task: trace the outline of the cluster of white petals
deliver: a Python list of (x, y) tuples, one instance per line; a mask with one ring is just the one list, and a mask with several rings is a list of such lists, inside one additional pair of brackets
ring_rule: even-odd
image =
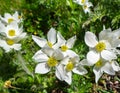
[(23, 32), (23, 28), (21, 23), (20, 25), (22, 18), (18, 13), (17, 11), (12, 15), (8, 13), (6, 13), (5, 12), (4, 17), (0, 16), (0, 36), (1, 34), (0, 43), (0, 47), (1, 47), (7, 52), (8, 52), (12, 49), (16, 50), (20, 50), (21, 48), (21, 44), (18, 42), (22, 39), (25, 38), (26, 34), (27, 33)]
[(92, 4), (92, 3), (87, 0), (74, 0), (72, 1), (80, 5), (81, 5), (85, 13), (90, 13), (91, 11), (90, 12), (90, 7), (94, 6)]
[(116, 60), (117, 60), (117, 55), (119, 55), (120, 53), (118, 49), (116, 48), (119, 47), (120, 43), (119, 36), (120, 38), (120, 29), (114, 30), (116, 31), (111, 31), (111, 29), (106, 29), (102, 31), (99, 34), (99, 38), (97, 38), (95, 34), (89, 31), (88, 30), (85, 34), (85, 37), (84, 37), (86, 45), (89, 46), (89, 52), (88, 52), (85, 60), (84, 58), (81, 62), (82, 65), (93, 66), (93, 71), (95, 75), (95, 79), (96, 83), (97, 83), (99, 79), (102, 75), (104, 73), (106, 73), (110, 75), (115, 75), (116, 70), (117, 71), (120, 71), (120, 67)]
[(51, 69), (55, 70), (55, 74), (56, 76), (59, 80), (67, 82), (69, 84), (73, 83), (72, 82), (72, 72), (76, 73), (80, 75), (83, 75), (87, 73), (87, 70), (80, 64), (80, 60), (78, 55), (72, 50), (71, 50), (76, 40), (76, 36), (71, 37), (70, 39), (66, 40), (65, 39), (62, 35), (53, 28), (52, 28), (48, 31), (47, 35), (47, 39), (43, 38), (33, 35), (32, 34), (32, 38), (35, 42), (41, 49), (36, 52), (32, 58), (37, 62), (38, 62), (37, 66), (35, 68), (35, 73), (44, 74), (48, 73)]

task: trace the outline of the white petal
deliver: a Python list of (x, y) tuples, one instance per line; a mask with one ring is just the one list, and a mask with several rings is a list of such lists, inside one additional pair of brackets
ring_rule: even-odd
[(11, 14), (7, 13), (5, 13), (4, 16), (6, 18), (12, 17)]
[(45, 74), (49, 72), (50, 70), (50, 69), (47, 65), (46, 63), (39, 63), (35, 68), (35, 73)]
[(59, 31), (57, 34), (57, 42), (53, 47), (53, 48), (58, 49), (60, 46), (65, 44), (66, 40), (64, 38), (60, 33)]
[(99, 68), (99, 70), (94, 67), (93, 70), (93, 71), (95, 75), (95, 82), (97, 83), (100, 77), (101, 77), (103, 73)]
[(47, 35), (48, 41), (52, 43), (53, 45), (56, 41), (56, 30), (53, 28), (51, 28), (48, 33)]
[(64, 56), (74, 57), (79, 55), (77, 54), (72, 50), (68, 50), (65, 52), (63, 52)]
[(112, 67), (111, 63), (107, 62), (102, 68), (101, 70), (110, 75), (115, 75), (115, 72)]
[(65, 81), (66, 82), (70, 85), (72, 82), (72, 72), (67, 72), (64, 79)]
[(10, 47), (16, 50), (20, 50), (21, 48), (21, 44), (14, 44)]
[(87, 73), (87, 71), (83, 66), (79, 65), (76, 67), (75, 67), (72, 71), (77, 74), (82, 75), (83, 75)]
[(87, 56), (88, 64), (94, 65), (95, 63), (99, 61), (100, 58), (100, 54), (94, 51), (91, 51), (87, 53)]
[(59, 50), (55, 50), (52, 56), (56, 59), (58, 60), (62, 60), (64, 57), (61, 51)]
[(55, 51), (54, 49), (47, 47), (45, 47), (40, 50), (45, 53), (47, 56), (51, 57)]
[(119, 29), (112, 31), (112, 36), (115, 36), (113, 37), (118, 39), (120, 36), (120, 27)]
[(40, 50), (36, 52), (32, 58), (37, 62), (46, 62), (48, 60), (48, 56)]
[(70, 57), (70, 60), (73, 62), (78, 63), (80, 60), (79, 56), (73, 56), (75, 57)]
[(65, 58), (61, 61), (61, 64), (66, 65), (67, 65), (70, 59), (68, 56), (67, 57), (63, 57)]
[(103, 50), (101, 53), (101, 57), (105, 59), (106, 60), (108, 60), (117, 59), (117, 58), (116, 54), (112, 52), (107, 50)]
[(62, 81), (64, 80), (65, 75), (64, 66), (60, 64), (60, 66), (59, 64), (56, 68), (56, 70), (55, 74), (58, 79)]
[(96, 38), (95, 34), (94, 34), (91, 32), (86, 32), (85, 35), (85, 43), (90, 47), (95, 47), (95, 46), (98, 42)]
[(43, 38), (41, 38), (37, 36), (32, 35), (32, 38), (36, 44), (38, 44), (39, 47), (44, 47), (47, 42), (47, 40)]
[(71, 38), (67, 40), (67, 44), (65, 44), (69, 47), (67, 48), (72, 48), (76, 40), (76, 36), (75, 36), (71, 37)]
[(86, 60), (88, 59), (84, 59), (80, 61), (81, 66), (82, 65), (91, 66), (94, 65), (90, 63)]
[(99, 33), (99, 40), (108, 40), (109, 37), (110, 39), (111, 33), (111, 29), (106, 29), (102, 31)]
[(113, 69), (115, 70), (113, 71), (120, 71), (120, 66), (115, 60), (113, 63), (112, 61), (112, 65), (111, 63)]
[(10, 46), (5, 42), (7, 41), (1, 40), (0, 41), (0, 47), (1, 47), (7, 52), (9, 52), (11, 50)]
[(23, 33), (18, 37), (21, 39), (25, 38), (25, 37), (27, 33)]

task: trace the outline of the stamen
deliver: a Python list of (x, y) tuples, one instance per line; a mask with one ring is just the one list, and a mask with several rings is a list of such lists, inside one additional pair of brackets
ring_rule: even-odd
[(19, 19), (21, 19), (23, 17), (19, 15), (18, 18)]
[(47, 63), (49, 67), (53, 67), (57, 65), (58, 63), (58, 62), (54, 57), (50, 57), (47, 62)]
[(64, 52), (69, 49), (68, 48), (66, 45), (62, 45), (64, 46), (61, 46), (61, 50)]
[(102, 64), (102, 60), (100, 60), (94, 65), (98, 67), (102, 66), (103, 62)]
[(13, 18), (9, 18), (8, 20), (8, 24), (9, 24), (15, 20)]
[(85, 0), (81, 0), (82, 5), (84, 2), (85, 4)]
[(103, 42), (99, 42), (95, 47), (98, 52), (100, 52), (104, 50), (106, 48), (106, 44)]
[(83, 5), (83, 9), (87, 9), (87, 5)]
[(8, 45), (13, 45), (14, 43), (14, 41), (10, 39), (6, 40), (6, 41)]
[(11, 36), (15, 36), (16, 32), (15, 34), (15, 30), (12, 29), (8, 31), (8, 35)]
[(52, 48), (53, 44), (52, 43), (48, 41), (47, 43), (50, 48)]
[(66, 66), (66, 70), (69, 71), (70, 71), (74, 68), (74, 64), (70, 61), (69, 62)]

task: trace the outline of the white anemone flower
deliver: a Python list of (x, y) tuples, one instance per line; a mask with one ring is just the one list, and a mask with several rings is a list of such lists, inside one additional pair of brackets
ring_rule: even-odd
[(15, 43), (14, 40), (6, 39), (8, 40), (1, 40), (0, 38), (0, 47), (1, 47), (6, 51), (4, 52), (9, 52), (13, 49), (18, 51), (19, 50), (21, 49), (21, 44)]
[(1, 24), (1, 28), (0, 26), (1, 30), (0, 33), (7, 38), (12, 39), (16, 39), (18, 42), (19, 40), (18, 39), (21, 39), (25, 37), (26, 35), (25, 31), (24, 33), (23, 31), (23, 27), (19, 27), (17, 23), (16, 22), (12, 22), (12, 23), (6, 26), (2, 25)]
[[(95, 75), (95, 82), (97, 83), (101, 76), (105, 73), (111, 75), (115, 75), (115, 72), (120, 71), (120, 67), (118, 63), (115, 61), (114, 60), (108, 61), (101, 58), (96, 62), (96, 63), (95, 65), (94, 63), (93, 71)], [(89, 63), (87, 59), (83, 59), (80, 63), (83, 65), (92, 66), (93, 66), (93, 65), (90, 64), (90, 61)]]
[(60, 60), (64, 59), (63, 58), (63, 54), (58, 50), (55, 50), (51, 48), (42, 48), (44, 49), (40, 50), (37, 52), (35, 54), (32, 58), (37, 62), (39, 62), (39, 64), (37, 64), (36, 68), (35, 66), (35, 73), (45, 74), (49, 72), (51, 69), (51, 68), (55, 67), (53, 68), (56, 68), (60, 62)]
[(58, 32), (57, 37), (58, 41), (56, 45), (60, 47), (60, 49), (62, 52), (65, 58), (65, 56), (71, 56), (72, 53), (74, 56), (75, 52), (70, 49), (73, 47), (73, 46), (76, 40), (76, 36), (74, 36), (70, 38), (67, 40), (65, 40), (63, 36)]
[(114, 49), (115, 48), (118, 46), (119, 46), (120, 42), (120, 29), (115, 30), (113, 31), (109, 28), (110, 29), (106, 29), (100, 32), (99, 35), (100, 40), (101, 39), (108, 40)]
[(1, 21), (6, 24), (9, 24), (14, 21), (18, 23), (20, 23), (22, 19), (22, 16), (18, 14), (17, 10), (13, 15), (9, 14), (10, 13), (6, 13), (5, 12), (4, 17), (0, 16)]
[(91, 11), (90, 12), (90, 7), (93, 6), (91, 2), (87, 2), (82, 5), (82, 6), (85, 13), (90, 13)]
[(112, 51), (117, 54), (120, 54), (119, 48), (120, 42), (120, 38), (119, 40), (120, 36), (120, 29), (114, 30), (113, 32), (110, 28), (108, 29), (104, 29), (104, 30), (100, 32), (99, 37), (101, 39), (108, 40), (110, 43), (112, 47)]
[(67, 82), (69, 85), (72, 83), (72, 72), (80, 75), (83, 75), (87, 73), (87, 71), (83, 66), (79, 64), (79, 57), (77, 56), (72, 57), (74, 58), (67, 57), (63, 60), (62, 60), (60, 65), (57, 66), (56, 71), (56, 76), (59, 80)]
[(120, 71), (120, 69), (119, 65), (116, 61), (112, 61), (108, 62), (100, 59), (95, 65), (93, 69), (93, 71), (95, 75), (95, 82), (97, 83), (100, 78), (103, 74), (104, 73), (111, 75), (115, 75), (116, 70), (117, 71)]
[(57, 36), (56, 31), (54, 28), (52, 28), (48, 31), (47, 36), (47, 40), (43, 38), (33, 35), (32, 34), (32, 38), (37, 45), (42, 48), (45, 47), (49, 47), (54, 49), (58, 49), (56, 48), (56, 44), (57, 38), (56, 40)]
[(87, 2), (89, 1), (87, 0), (74, 0), (72, 1), (80, 5), (83, 5)]
[(110, 60), (115, 59), (117, 58), (116, 54), (111, 50), (112, 48), (111, 44), (108, 42), (110, 40), (106, 41), (108, 40), (102, 40), (102, 37), (101, 40), (98, 41), (96, 35), (95, 37), (95, 33), (94, 35), (93, 33), (88, 31), (88, 32), (85, 33), (85, 43), (89, 46), (90, 50), (87, 54), (87, 59), (89, 63), (90, 61), (90, 64), (95, 64), (100, 58), (101, 57), (106, 60)]

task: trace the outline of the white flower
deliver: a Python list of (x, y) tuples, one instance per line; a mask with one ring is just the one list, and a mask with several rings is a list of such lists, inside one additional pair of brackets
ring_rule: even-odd
[(114, 30), (113, 32), (110, 28), (108, 29), (104, 29), (104, 30), (100, 32), (99, 37), (101, 39), (108, 40), (110, 43), (112, 47), (112, 51), (117, 54), (120, 54), (119, 46), (120, 44), (120, 38), (119, 40), (120, 36), (120, 29)]
[[(120, 71), (120, 67), (118, 63), (115, 61), (114, 60), (108, 61), (101, 58), (96, 62), (93, 68), (93, 71), (95, 75), (95, 82), (97, 83), (100, 78), (103, 74), (104, 73), (106, 73), (110, 75), (115, 75), (116, 70), (117, 71)], [(80, 63), (83, 65), (92, 66), (94, 65), (89, 64), (91, 63), (90, 62), (89, 63), (87, 59), (83, 59)]]
[(22, 19), (22, 18), (18, 13), (17, 11), (12, 15), (8, 13), (5, 13), (3, 18), (1, 15), (0, 18), (1, 19), (3, 23), (8, 24), (9, 24), (14, 21), (17, 23), (20, 23)]
[(61, 64), (57, 66), (56, 71), (56, 76), (59, 80), (67, 82), (69, 85), (72, 83), (72, 72), (80, 75), (83, 75), (87, 73), (87, 71), (83, 66), (79, 64), (79, 57), (77, 56), (72, 57), (74, 58), (67, 57), (63, 60), (62, 60)]
[(87, 2), (89, 1), (87, 0), (74, 0), (72, 1), (80, 5), (83, 5)]
[(60, 49), (62, 52), (64, 56), (73, 56), (71, 54), (75, 55), (76, 53), (74, 51), (70, 50), (73, 46), (76, 40), (76, 36), (74, 36), (67, 40), (65, 40), (63, 36), (58, 32), (57, 36), (58, 42), (55, 44), (60, 47)]
[(85, 42), (90, 48), (90, 50), (87, 54), (87, 59), (89, 63), (90, 61), (90, 64), (95, 64), (100, 58), (101, 57), (106, 60), (110, 60), (115, 59), (117, 58), (116, 54), (111, 50), (112, 48), (111, 44), (108, 42), (110, 40), (106, 41), (108, 40), (99, 40), (98, 42), (96, 35), (95, 37), (95, 33), (94, 35), (93, 33), (88, 31), (88, 32), (85, 33)]
[(90, 13), (91, 11), (90, 12), (90, 7), (93, 6), (91, 2), (87, 2), (82, 5), (82, 6), (85, 13)]
[(53, 28), (51, 28), (47, 34), (47, 40), (43, 38), (41, 38), (37, 36), (32, 35), (32, 39), (37, 43), (39, 47), (43, 48), (44, 47), (56, 48), (56, 44), (55, 46), (57, 35), (56, 34), (56, 30)]
[(9, 40), (11, 39), (5, 40), (1, 40), (0, 38), (0, 47), (2, 47), (5, 51), (6, 52), (10, 52), (10, 50), (15, 49), (13, 50), (17, 50), (17, 51), (21, 49), (21, 44), (15, 43), (14, 40)]
[(25, 37), (26, 35), (27, 34), (23, 32), (23, 28), (21, 27), (19, 28), (18, 24), (16, 22), (12, 22), (12, 23), (6, 26), (2, 24), (1, 25), (0, 27), (1, 29), (0, 33), (7, 38), (12, 39), (16, 39), (16, 41), (20, 41), (17, 39), (21, 39)]
[(120, 44), (120, 38), (119, 40), (120, 36), (120, 29), (115, 30), (113, 31), (109, 28), (110, 29), (106, 29), (100, 32), (99, 35), (99, 39), (101, 39), (108, 40), (114, 49), (115, 48)]
[(27, 33), (24, 33), (22, 28), (23, 27), (19, 28), (17, 23), (13, 22), (12, 23), (6, 26), (2, 23), (0, 23), (0, 30), (1, 28), (0, 34), (2, 35), (0, 41), (0, 47), (1, 47), (7, 52), (8, 52), (12, 49), (16, 50), (20, 50), (21, 48), (21, 44), (17, 43), (22, 39), (25, 38), (26, 34)]
[(44, 49), (40, 50), (37, 52), (35, 54), (32, 58), (37, 62), (39, 62), (39, 64), (37, 64), (36, 68), (35, 66), (35, 73), (45, 74), (49, 72), (52, 67), (57, 67), (60, 62), (60, 60), (64, 59), (63, 58), (63, 54), (58, 50), (55, 50), (51, 48), (42, 48)]
[(116, 61), (112, 61), (108, 62), (104, 60), (102, 60), (100, 59), (95, 65), (93, 69), (93, 71), (95, 75), (95, 82), (97, 83), (99, 79), (103, 74), (104, 73), (106, 73), (110, 75), (115, 75), (115, 71), (120, 71), (120, 68), (117, 62)]
[(91, 11), (90, 12), (90, 7), (93, 6), (92, 3), (87, 0), (73, 0), (74, 2), (82, 6), (83, 9), (85, 13), (90, 13)]

